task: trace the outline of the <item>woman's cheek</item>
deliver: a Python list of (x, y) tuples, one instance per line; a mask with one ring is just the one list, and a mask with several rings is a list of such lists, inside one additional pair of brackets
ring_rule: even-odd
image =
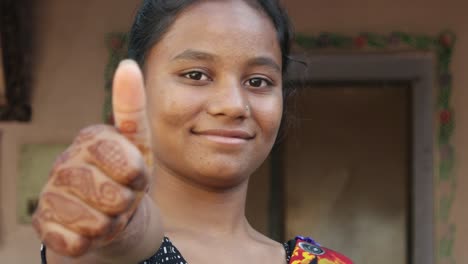
[(191, 125), (201, 111), (203, 103), (197, 96), (189, 92), (175, 92), (166, 95), (164, 102), (161, 102), (160, 114), (163, 121), (169, 125), (178, 127), (183, 128)]
[[(258, 125), (259, 125), (268, 141), (274, 141), (278, 132), (281, 123), (282, 113), (282, 102), (271, 102), (268, 104), (265, 103), (262, 108), (259, 107), (256, 113)], [(263, 104), (257, 105), (261, 106)]]

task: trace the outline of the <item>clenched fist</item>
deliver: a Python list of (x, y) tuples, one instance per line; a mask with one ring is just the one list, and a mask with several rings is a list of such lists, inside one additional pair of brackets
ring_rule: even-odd
[[(85, 128), (81, 131), (67, 150), (58, 157), (51, 171), (50, 177), (41, 194), (38, 207), (33, 217), (33, 225), (42, 240), (53, 252), (63, 256), (80, 257), (92, 252), (97, 254), (102, 249), (111, 247), (115, 244), (129, 244), (136, 245), (136, 241), (144, 241), (144, 234), (152, 230), (156, 233), (157, 228), (148, 228), (157, 219), (157, 211), (154, 204), (146, 193), (150, 180), (150, 168), (152, 159), (150, 145), (150, 136), (146, 113), (146, 99), (141, 71), (135, 62), (127, 60), (121, 63), (114, 78), (113, 99), (115, 126), (97, 125)], [(160, 245), (149, 246), (156, 247)]]

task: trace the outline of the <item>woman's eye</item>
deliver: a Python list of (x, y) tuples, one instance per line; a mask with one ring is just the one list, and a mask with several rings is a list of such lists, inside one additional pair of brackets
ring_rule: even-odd
[(272, 84), (271, 82), (265, 79), (261, 78), (252, 78), (247, 81), (247, 85), (253, 87), (257, 88), (271, 86)]
[(193, 71), (185, 74), (183, 76), (190, 79), (200, 81), (206, 81), (210, 79), (203, 73), (198, 71)]

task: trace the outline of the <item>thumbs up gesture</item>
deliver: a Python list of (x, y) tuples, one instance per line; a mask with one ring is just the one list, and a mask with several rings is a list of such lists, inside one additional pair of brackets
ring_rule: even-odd
[[(158, 216), (157, 209), (146, 192), (149, 187), (152, 157), (149, 128), (146, 113), (146, 98), (142, 74), (136, 63), (127, 59), (119, 65), (114, 78), (113, 103), (115, 126), (97, 125), (85, 128), (80, 132), (69, 148), (58, 157), (53, 167), (49, 178), (40, 196), (38, 208), (33, 217), (33, 226), (48, 249), (52, 250), (51, 255), (87, 258), (88, 262), (117, 255), (116, 250), (118, 246), (126, 248), (127, 263), (140, 261), (158, 247), (157, 239), (163, 236), (157, 220)], [(151, 234), (154, 245), (142, 245), (134, 241), (145, 242), (145, 237)]]

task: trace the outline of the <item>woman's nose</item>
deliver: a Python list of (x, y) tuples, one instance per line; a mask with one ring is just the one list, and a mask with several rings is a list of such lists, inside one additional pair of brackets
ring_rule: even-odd
[(237, 81), (232, 80), (221, 82), (212, 91), (212, 95), (208, 104), (207, 109), (208, 113), (214, 116), (224, 116), (232, 118), (245, 118), (250, 116), (250, 110), (251, 106), (249, 104), (245, 88)]

